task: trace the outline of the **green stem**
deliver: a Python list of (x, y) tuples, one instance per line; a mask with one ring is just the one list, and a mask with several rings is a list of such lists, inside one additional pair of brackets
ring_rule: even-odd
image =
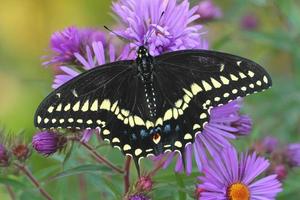
[(6, 188), (10, 196), (11, 200), (16, 200), (16, 197), (14, 192), (11, 186), (7, 185), (6, 184)]
[(40, 183), (38, 181), (33, 175), (29, 169), (24, 165), (17, 163), (15, 163), (16, 167), (25, 174), (28, 178), (39, 191), (44, 198), (48, 200), (53, 200), (49, 194), (42, 188)]
[(79, 143), (88, 150), (91, 154), (98, 162), (106, 165), (115, 171), (122, 174), (123, 172), (124, 174), (124, 171), (113, 164), (105, 158), (99, 154), (98, 153), (92, 146), (87, 143), (84, 142), (79, 139), (81, 138), (75, 137), (68, 137), (69, 140), (71, 140), (75, 141)]
[(124, 172), (124, 188), (125, 194), (129, 191), (130, 183), (129, 179), (130, 173), (130, 172), (131, 156), (127, 156), (125, 161)]

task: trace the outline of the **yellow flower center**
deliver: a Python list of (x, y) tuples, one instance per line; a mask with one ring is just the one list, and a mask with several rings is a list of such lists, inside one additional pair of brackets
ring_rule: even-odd
[(227, 195), (229, 199), (230, 200), (249, 200), (250, 198), (250, 193), (248, 187), (241, 183), (234, 183), (229, 187), (227, 191)]

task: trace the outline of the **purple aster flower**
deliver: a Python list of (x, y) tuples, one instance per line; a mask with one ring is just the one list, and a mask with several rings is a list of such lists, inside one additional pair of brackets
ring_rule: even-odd
[[(229, 103), (223, 106), (214, 108), (211, 111), (210, 120), (201, 133), (196, 136), (194, 143), (186, 146), (185, 151), (185, 160), (186, 172), (189, 176), (192, 170), (192, 159), (193, 154), (199, 171), (202, 171), (202, 166), (207, 160), (206, 154), (207, 152), (212, 155), (216, 152), (221, 148), (230, 147), (231, 145), (228, 140), (235, 139), (237, 135), (241, 135), (241, 127), (244, 127), (238, 123), (244, 123), (245, 116), (239, 113), (241, 106), (241, 100), (237, 100)], [(177, 160), (175, 171), (178, 172), (182, 172), (184, 168), (182, 158), (179, 154)], [(168, 157), (163, 167), (164, 169), (169, 165), (176, 153), (173, 152), (169, 154), (168, 153)], [(161, 159), (162, 156), (160, 156), (155, 159)], [(248, 128), (249, 130), (252, 128), (248, 126)]]
[[(79, 52), (75, 52), (74, 55), (77, 65), (76, 63), (77, 68), (72, 65), (66, 66), (68, 65), (64, 65), (59, 67), (60, 71), (61, 72), (56, 75), (55, 74), (54, 82), (52, 86), (55, 89), (78, 75), (84, 71), (91, 69), (97, 66), (102, 65), (106, 63), (106, 60), (105, 55), (106, 55), (104, 46), (102, 42), (98, 41), (99, 42), (92, 42), (91, 47), (87, 45), (85, 48), (85, 51)], [(128, 48), (124, 48), (119, 57), (117, 59), (115, 53), (115, 49), (113, 45), (109, 45), (108, 49), (109, 55), (109, 62), (112, 62), (118, 60), (123, 60), (127, 58), (129, 53), (129, 49)]]
[(0, 167), (7, 167), (9, 164), (9, 158), (10, 158), (8, 153), (4, 145), (0, 144)]
[(244, 16), (243, 16), (240, 23), (242, 28), (246, 30), (253, 30), (257, 28), (258, 24), (258, 19), (256, 15), (254, 14), (248, 14)]
[(299, 167), (300, 165), (300, 143), (296, 143), (292, 144), (289, 144), (287, 148), (286, 153), (288, 160), (289, 164), (293, 167)]
[(35, 135), (33, 136), (32, 141), (32, 145), (35, 150), (39, 153), (43, 155), (48, 156), (62, 149), (65, 145), (67, 141), (67, 139), (63, 136), (56, 133), (47, 131), (42, 131), (44, 132), (39, 132)]
[(127, 199), (130, 200), (152, 200), (143, 194), (134, 194), (136, 195), (132, 195)]
[(269, 136), (265, 137), (262, 141), (262, 146), (263, 150), (267, 153), (271, 153), (278, 147), (278, 143), (279, 143), (277, 138)]
[(167, 51), (172, 51), (182, 49), (191, 49), (195, 48), (200, 49), (207, 49), (208, 47), (207, 43), (201, 36), (202, 25), (191, 25), (191, 23), (200, 17), (196, 13), (198, 6), (189, 9), (190, 3), (186, 0), (184, 0), (179, 3), (175, 0), (167, 0), (163, 1), (159, 0), (120, 0), (113, 4), (113, 11), (119, 16), (125, 27), (125, 28), (115, 32), (123, 37), (131, 41), (130, 46), (134, 49), (142, 45), (146, 45), (152, 55), (157, 55)]
[(214, 4), (212, 0), (204, 0), (199, 3), (197, 13), (198, 14), (200, 15), (202, 21), (207, 21), (217, 19), (222, 17), (222, 13), (220, 8)]
[(239, 156), (234, 148), (227, 148), (222, 151), (222, 153), (218, 153), (213, 156), (214, 160), (208, 162), (204, 167), (204, 176), (198, 179), (203, 182), (197, 186), (203, 190), (200, 194), (200, 200), (212, 200), (210, 199), (218, 200), (228, 199), (237, 200), (262, 200), (260, 199), (269, 200), (273, 200), (278, 193), (282, 191), (281, 184), (276, 178), (276, 175), (271, 175), (258, 180), (255, 179), (268, 168), (269, 164), (268, 160), (258, 156), (254, 152), (252, 155), (242, 154)]
[[(105, 57), (105, 52), (104, 50), (107, 46), (109, 50), (109, 58), (111, 62), (116, 60), (115, 55), (115, 50), (113, 45), (107, 45), (107, 42), (104, 33), (95, 29), (88, 28), (84, 28), (80, 29), (75, 27), (68, 27), (62, 31), (54, 33), (51, 38), (51, 48), (54, 54), (50, 56), (50, 60), (42, 64), (45, 65), (54, 65), (56, 73), (52, 87), (55, 89), (84, 71), (88, 70), (96, 66), (104, 64), (106, 62)], [(127, 56), (125, 49), (117, 60), (123, 59)]]
[(61, 31), (56, 32), (51, 36), (50, 47), (53, 52), (53, 55), (49, 56), (49, 61), (42, 63), (45, 65), (59, 65), (67, 63), (75, 63), (75, 57), (74, 53), (81, 53), (85, 50), (86, 46), (91, 46), (93, 42), (101, 41), (103, 44), (105, 41), (105, 34), (95, 29), (87, 28), (80, 29), (76, 27), (69, 27)]

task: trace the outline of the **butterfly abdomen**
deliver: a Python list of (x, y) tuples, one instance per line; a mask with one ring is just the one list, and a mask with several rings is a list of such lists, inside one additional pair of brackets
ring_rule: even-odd
[(152, 80), (151, 82), (144, 82), (144, 92), (145, 104), (147, 107), (149, 119), (153, 120), (157, 115), (157, 97), (156, 92), (153, 85), (153, 84)]

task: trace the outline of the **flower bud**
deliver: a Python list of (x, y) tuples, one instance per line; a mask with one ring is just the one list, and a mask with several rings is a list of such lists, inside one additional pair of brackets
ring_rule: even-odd
[(1, 144), (0, 145), (0, 167), (7, 167), (9, 164), (9, 155), (5, 147)]
[(286, 156), (287, 154), (288, 161), (292, 168), (293, 167), (299, 167), (300, 165), (300, 143), (296, 143), (288, 145), (288, 147), (286, 151)]
[(241, 27), (246, 30), (255, 30), (258, 26), (258, 20), (256, 16), (254, 15), (256, 14), (249, 14), (247, 15), (246, 15), (242, 18), (240, 24), (241, 22)]
[(143, 176), (141, 177), (140, 177), (136, 184), (136, 187), (138, 191), (141, 191), (146, 192), (151, 191), (153, 186), (153, 182), (151, 178), (149, 177), (151, 176)]
[(217, 19), (222, 17), (222, 13), (219, 7), (216, 6), (212, 1), (213, 0), (204, 0), (199, 3), (197, 13), (198, 14), (200, 15), (200, 19), (203, 21), (207, 21)]
[(273, 174), (276, 174), (278, 179), (278, 180), (282, 181), (287, 177), (288, 173), (286, 166), (282, 164), (280, 164), (276, 166), (275, 167), (273, 171)]
[(23, 161), (27, 159), (30, 155), (30, 150), (26, 144), (24, 144), (20, 143), (22, 144), (17, 144), (12, 147), (12, 152), (13, 154), (18, 160)]
[(274, 137), (269, 136), (265, 137), (262, 141), (262, 146), (264, 149), (266, 153), (271, 153), (275, 151), (278, 145), (278, 139)]
[(63, 148), (67, 141), (67, 139), (63, 136), (56, 133), (45, 131), (41, 132), (40, 132), (33, 136), (32, 141), (32, 145), (35, 150), (39, 153), (43, 155), (48, 156), (54, 153)]
[(129, 196), (128, 200), (152, 200), (146, 196), (147, 195), (141, 194), (137, 194)]

